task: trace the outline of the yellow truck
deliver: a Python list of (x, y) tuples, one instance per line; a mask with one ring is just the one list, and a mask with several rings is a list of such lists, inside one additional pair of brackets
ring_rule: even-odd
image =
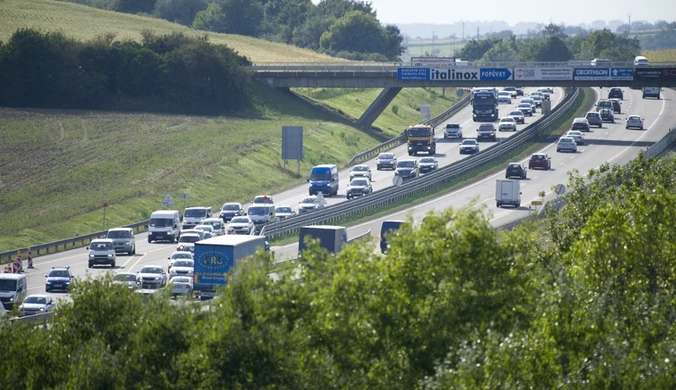
[(416, 155), (420, 152), (425, 152), (433, 156), (436, 152), (436, 142), (434, 136), (434, 127), (427, 125), (421, 124), (419, 125), (413, 125), (407, 128), (406, 132), (408, 148), (408, 154), (411, 156)]

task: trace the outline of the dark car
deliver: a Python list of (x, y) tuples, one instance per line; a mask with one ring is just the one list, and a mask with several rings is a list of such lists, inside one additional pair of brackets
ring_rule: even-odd
[(223, 205), (223, 206), (219, 215), (220, 218), (226, 223), (230, 221), (233, 217), (245, 215), (243, 207), (240, 203), (227, 203)]
[(602, 122), (614, 123), (615, 121), (613, 111), (610, 109), (603, 109), (599, 111), (599, 112)]
[(44, 275), (47, 279), (45, 288), (45, 292), (60, 291), (68, 292), (72, 281), (73, 277), (68, 267), (63, 268), (63, 267), (58, 268), (54, 267), (56, 268), (52, 268), (48, 275)]
[(547, 170), (551, 170), (551, 158), (547, 154), (541, 153), (536, 153), (531, 156), (528, 165), (529, 169), (541, 168)]
[(516, 89), (517, 96), (523, 96), (524, 94), (524, 92), (523, 87), (515, 87)]
[(348, 186), (346, 197), (349, 199), (356, 197), (370, 194), (373, 190), (369, 179), (356, 177), (352, 180)]
[(527, 170), (526, 166), (522, 163), (518, 162), (513, 162), (508, 164), (506, 171), (505, 178), (509, 179), (513, 177), (518, 177), (522, 179), (527, 179)]
[(381, 228), (380, 241), (380, 245), (381, 253), (385, 253), (388, 249), (388, 245), (386, 239), (386, 235), (390, 234), (394, 234), (404, 225), (408, 223), (400, 220), (387, 220), (382, 222)]
[(615, 99), (611, 99), (613, 113), (621, 114), (621, 103), (619, 100)]
[(611, 88), (608, 93), (608, 99), (614, 99), (612, 98), (623, 100), (623, 92), (621, 88)]
[(572, 124), (571, 129), (573, 130), (586, 131), (590, 131), (590, 126), (589, 121), (585, 118), (575, 118)]
[(419, 176), (419, 169), (417, 160), (399, 160), (396, 167), (395, 175), (400, 177), (405, 180), (416, 178)]
[(430, 172), (437, 169), (438, 167), (438, 162), (436, 158), (434, 157), (424, 157), (418, 160), (419, 169), (421, 173)]

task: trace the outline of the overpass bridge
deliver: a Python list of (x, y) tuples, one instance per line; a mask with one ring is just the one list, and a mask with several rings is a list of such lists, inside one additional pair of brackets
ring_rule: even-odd
[(577, 62), (573, 65), (568, 62), (539, 62), (517, 63), (510, 62), (486, 63), (463, 63), (463, 66), (447, 66), (425, 67), (394, 63), (371, 63), (348, 62), (344, 63), (306, 63), (302, 64), (282, 63), (267, 63), (255, 64), (247, 68), (253, 73), (253, 78), (274, 88), (384, 88), (381, 93), (357, 122), (361, 127), (369, 127), (396, 96), (403, 87), (440, 87), (461, 88), (505, 86), (534, 87), (629, 87), (633, 88), (650, 87), (676, 87), (676, 63), (654, 63), (649, 66), (635, 67), (633, 63), (621, 62), (612, 62), (601, 66), (583, 65)]

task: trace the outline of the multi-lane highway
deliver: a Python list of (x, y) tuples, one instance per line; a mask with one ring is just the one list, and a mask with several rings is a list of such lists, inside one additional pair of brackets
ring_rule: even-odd
[[(673, 91), (665, 91), (663, 100), (642, 100), (640, 92), (626, 89), (623, 105), (623, 114), (617, 116), (617, 123), (604, 125), (601, 129), (594, 128), (590, 133), (585, 133), (586, 145), (579, 147), (578, 153), (572, 154), (557, 153), (553, 144), (542, 150), (552, 156), (552, 171), (530, 171), (528, 179), (522, 182), (523, 204), (538, 198), (538, 191), (546, 191), (549, 197), (554, 196), (549, 192), (552, 185), (567, 182), (567, 171), (574, 168), (583, 172), (607, 162), (622, 164), (636, 156), (639, 150), (660, 139), (676, 121), (671, 102), (676, 96)], [(402, 219), (409, 213), (417, 218), (432, 210), (439, 210), (449, 207), (461, 207), (467, 205), (474, 198), (478, 199), (478, 205), (485, 205), (488, 211), (493, 213), (492, 222), (496, 227), (521, 218), (529, 212), (526, 206), (516, 209), (497, 209), (494, 202), (495, 179), (504, 177), (501, 172), (462, 189), (404, 211), (352, 227), (347, 231), (350, 238), (371, 229), (373, 236), (378, 234), (383, 219)], [(27, 271), (29, 294), (44, 293), (44, 276), (52, 266), (70, 266), (75, 276), (98, 275), (110, 271), (106, 268), (91, 270), (87, 268), (87, 251), (83, 248), (38, 258), (35, 262), (36, 269)], [(167, 258), (176, 246), (169, 244), (147, 244), (145, 234), (137, 236), (137, 256), (122, 256), (118, 258), (116, 271), (137, 271), (143, 265), (150, 264), (167, 265)], [(459, 159), (458, 141), (446, 142), (440, 140), (437, 157), (443, 166)], [(307, 192), (307, 185), (274, 195), (276, 203), (295, 205)], [(471, 108), (466, 108), (448, 121), (462, 123), (467, 137), (477, 126), (471, 119)], [(646, 119), (646, 130), (625, 130), (624, 119), (627, 113), (640, 114)], [(369, 161), (368, 165), (372, 167), (375, 181), (378, 189), (391, 185), (392, 171), (375, 171), (375, 161)], [(296, 244), (273, 248), (278, 258), (296, 257)], [(340, 193), (344, 194), (347, 182), (348, 170), (343, 170)], [(555, 103), (561, 99), (563, 92), (557, 89), (553, 99)], [(394, 150), (400, 156), (407, 156), (404, 146)], [(331, 202), (344, 201), (344, 195), (335, 198), (326, 198)], [(441, 134), (445, 124), (441, 124), (436, 134)], [(507, 113), (509, 108), (503, 105), (500, 112)], [(508, 137), (510, 133), (499, 133), (500, 137)], [(68, 294), (53, 294), (61, 299)], [(604, 97), (608, 90), (600, 90)], [(481, 143), (485, 149), (487, 143)]]

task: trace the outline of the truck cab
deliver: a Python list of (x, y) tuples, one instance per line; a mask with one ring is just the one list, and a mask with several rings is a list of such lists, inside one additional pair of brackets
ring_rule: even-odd
[(471, 103), (473, 108), (473, 120), (476, 122), (494, 122), (499, 120), (499, 103), (496, 89), (475, 89), (472, 93)]
[(428, 125), (412, 125), (405, 132), (407, 137), (408, 151), (409, 156), (417, 155), (420, 152), (428, 153), (430, 155), (434, 155), (436, 152), (436, 142), (434, 137), (435, 133), (434, 128)]

